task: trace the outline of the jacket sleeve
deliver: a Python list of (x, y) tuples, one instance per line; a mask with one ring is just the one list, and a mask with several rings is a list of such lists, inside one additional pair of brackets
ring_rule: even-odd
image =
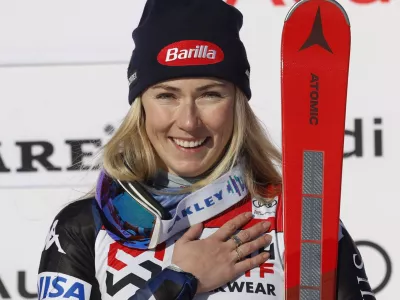
[(56, 216), (52, 224), (46, 239), (40, 262), (38, 278), (38, 299), (63, 299), (71, 297), (83, 300), (97, 300), (101, 299), (98, 282), (95, 277), (95, 263), (94, 248), (97, 231), (95, 222), (93, 218), (93, 201), (89, 200), (81, 200), (68, 205)]
[(362, 258), (353, 240), (345, 228), (341, 226), (342, 235), (339, 241), (338, 257), (337, 290), (337, 300), (374, 300), (376, 299), (372, 291), (367, 277)]
[[(40, 262), (38, 278), (38, 299), (55, 299), (76, 298), (82, 300), (102, 300), (99, 284), (96, 278), (95, 259), (95, 244), (97, 235), (101, 227), (102, 223), (98, 213), (96, 203), (91, 199), (77, 201), (68, 205), (54, 219), (46, 239)], [(129, 300), (147, 300), (151, 299), (162, 300), (188, 300), (193, 299), (197, 289), (197, 279), (190, 274), (165, 269), (144, 284)]]

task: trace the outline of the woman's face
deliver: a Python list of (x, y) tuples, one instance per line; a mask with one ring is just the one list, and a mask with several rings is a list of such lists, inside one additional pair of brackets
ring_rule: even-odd
[(173, 174), (186, 177), (194, 177), (200, 175), (209, 169), (220, 157), (232, 134), (233, 126), (235, 91), (234, 85), (222, 80), (210, 78), (186, 78), (166, 81), (155, 85), (146, 90), (141, 97), (146, 117), (146, 132), (160, 159), (160, 167)]

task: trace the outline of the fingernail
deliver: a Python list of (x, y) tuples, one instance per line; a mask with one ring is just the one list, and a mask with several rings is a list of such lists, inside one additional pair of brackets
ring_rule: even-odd
[(270, 255), (268, 254), (270, 253), (264, 253), (262, 256), (263, 259), (268, 259)]
[(263, 222), (262, 226), (265, 228), (268, 228), (270, 226), (270, 222)]
[(272, 238), (268, 233), (266, 236), (265, 234), (265, 239), (268, 243), (269, 242), (273, 239)]
[(252, 217), (252, 213), (251, 212), (247, 212), (246, 214), (245, 212), (245, 217), (248, 218)]

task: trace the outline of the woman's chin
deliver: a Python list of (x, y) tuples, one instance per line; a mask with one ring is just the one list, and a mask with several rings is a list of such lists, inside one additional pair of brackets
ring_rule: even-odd
[(187, 177), (191, 178), (200, 176), (208, 170), (209, 169), (203, 165), (205, 164), (189, 164), (191, 165), (181, 166), (177, 166), (172, 168), (170, 167), (168, 168), (168, 172), (176, 175), (182, 177)]

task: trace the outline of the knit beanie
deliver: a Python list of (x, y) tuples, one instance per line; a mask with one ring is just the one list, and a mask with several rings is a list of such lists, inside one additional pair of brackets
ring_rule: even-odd
[(213, 77), (228, 81), (237, 86), (250, 100), (251, 94), (249, 81), (250, 69), (245, 48), (239, 37), (239, 32), (243, 23), (243, 16), (237, 9), (221, 0), (148, 0), (146, 4), (139, 24), (132, 34), (135, 45), (128, 68), (129, 94), (129, 104), (133, 103), (134, 99), (151, 86), (165, 80), (188, 77)]

